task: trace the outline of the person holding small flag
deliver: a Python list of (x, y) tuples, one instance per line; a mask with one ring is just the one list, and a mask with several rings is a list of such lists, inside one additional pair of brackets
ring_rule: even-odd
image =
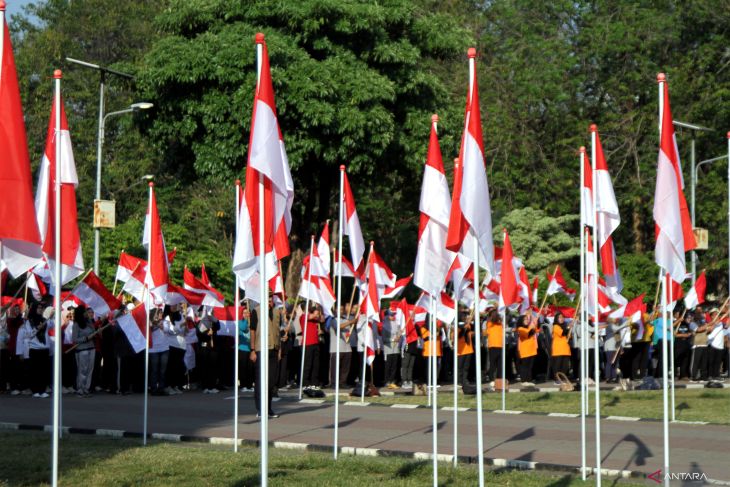
[(521, 380), (523, 386), (534, 386), (533, 379), (533, 366), (535, 358), (537, 355), (537, 347), (538, 321), (537, 317), (526, 314), (519, 317), (516, 329), (518, 338), (519, 372)]
[(562, 312), (558, 311), (554, 316), (552, 337), (552, 347), (553, 369), (555, 376), (555, 380), (558, 381), (557, 376), (558, 373), (568, 374), (570, 370), (570, 363), (571, 353), (568, 339), (571, 329), (570, 325), (566, 321)]

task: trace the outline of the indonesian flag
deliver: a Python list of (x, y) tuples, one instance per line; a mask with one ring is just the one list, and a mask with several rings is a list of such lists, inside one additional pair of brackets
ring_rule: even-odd
[(644, 302), (645, 292), (639, 296), (633, 299), (610, 314), (611, 317), (616, 318), (627, 317), (631, 323), (642, 323), (642, 316), (646, 311), (646, 305)]
[(407, 285), (409, 284), (413, 276), (410, 276), (397, 280), (393, 287), (386, 287), (382, 296), (382, 299), (398, 299)]
[(333, 316), (332, 310), (336, 302), (336, 298), (329, 279), (314, 275), (310, 275), (309, 279), (304, 278), (300, 287), (299, 296), (314, 302), (321, 306), (323, 311), (326, 316)]
[(688, 292), (684, 299), (685, 307), (688, 309), (694, 309), (705, 302), (706, 282), (705, 272), (703, 271), (699, 276), (694, 284)]
[(417, 253), (414, 274), (414, 284), (423, 290), (434, 295), (440, 292), (446, 281), (446, 277), (457, 254), (446, 249), (451, 203), (451, 199), (436, 131), (436, 122), (438, 118), (434, 116), (431, 128), (431, 132), (423, 180), (419, 207), (420, 213), (420, 218)]
[[(37, 301), (41, 301), (42, 297), (48, 293), (47, 289), (45, 285), (41, 279), (34, 273), (30, 272), (27, 283), (28, 289), (30, 289), (35, 300)], [(5, 282), (3, 282), (3, 286), (5, 286)]]
[(147, 265), (145, 260), (131, 255), (121, 251), (120, 255), (115, 279), (126, 283), (138, 266), (145, 270)]
[(365, 280), (364, 271), (364, 263), (363, 259), (365, 247), (360, 224), (356, 209), (354, 197), (349, 182), (347, 174), (342, 167), (343, 179), (343, 187), (344, 195), (342, 195), (343, 200), (345, 221), (343, 227), (344, 234), (349, 237), (350, 253), (355, 274), (359, 276), (361, 280)]
[(396, 284), (397, 277), (390, 269), (379, 254), (372, 248), (370, 258), (370, 267), (373, 272), (374, 270), (375, 279), (378, 287), (384, 289), (390, 287), (394, 287)]
[(655, 262), (662, 268), (677, 282), (682, 283), (686, 276), (685, 252), (696, 248), (688, 206), (683, 192), (684, 184), (674, 130), (669, 98), (668, 85), (664, 82), (662, 127), (657, 169), (657, 178), (653, 211), (656, 233)]
[[(507, 230), (504, 228), (504, 243), (502, 251), (502, 262), (500, 280), (500, 294), (499, 305), (500, 309), (511, 306), (519, 301), (519, 290), (518, 277), (513, 264), (513, 252)], [(511, 264), (506, 266), (505, 262)]]
[(533, 281), (532, 292), (532, 304), (537, 303), (539, 302), (538, 297), (539, 277), (535, 277)]
[(574, 289), (568, 287), (567, 283), (564, 278), (560, 269), (560, 266), (557, 266), (554, 274), (546, 273), (549, 283), (546, 291), (546, 295), (549, 296), (559, 293), (566, 295), (570, 300), (574, 299), (576, 292)]
[(372, 326), (370, 322), (366, 322), (364, 325), (364, 341), (366, 353), (366, 361), (368, 365), (372, 365), (374, 361), (375, 357), (375, 352), (376, 346)]
[(194, 306), (199, 306), (204, 304), (204, 300), (207, 296), (207, 295), (191, 291), (172, 284), (173, 283), (168, 283), (167, 293), (165, 297), (165, 305), (173, 305), (185, 303)]
[(211, 282), (207, 274), (206, 268), (204, 262), (201, 265), (201, 277), (200, 281), (206, 286), (211, 286)]
[(595, 151), (596, 157), (595, 161), (596, 207), (596, 233), (601, 259), (601, 269), (609, 286), (620, 292), (623, 286), (618, 269), (612, 234), (619, 225), (621, 220), (609, 172), (596, 126), (592, 125), (591, 130), (595, 132)]
[(465, 123), (459, 158), (460, 163), (455, 173), (453, 198), (451, 207), (446, 247), (450, 250), (468, 255), (473, 253), (472, 247), (464, 243), (468, 233), (478, 241), (478, 246), (481, 253), (480, 262), (488, 271), (490, 275), (494, 274), (493, 264), (494, 254), (492, 235), (492, 228), (490, 198), (485, 166), (477, 77), (475, 65), (476, 50), (469, 49), (470, 82), (466, 106)]
[(670, 310), (673, 310), (676, 302), (680, 299), (684, 297), (684, 292), (682, 288), (681, 283), (675, 281), (669, 276), (667, 276), (666, 299), (667, 304)]
[[(236, 306), (227, 306), (225, 307), (214, 307), (212, 314), (215, 319), (219, 322), (220, 326), (218, 333), (218, 335), (227, 336), (235, 336), (237, 328), (237, 324), (235, 319), (236, 311)], [(239, 307), (239, 311), (238, 314), (240, 320), (243, 315), (243, 307)]]
[[(68, 125), (62, 100), (59, 108), (53, 103), (48, 129), (45, 149), (40, 166), (35, 203), (38, 226), (45, 256), (51, 271), (51, 278), (55, 276), (55, 266), (59, 259), (61, 266), (61, 286), (82, 274), (84, 270), (82, 251), (77, 221), (77, 213), (75, 189), (78, 185), (78, 181)], [(60, 247), (61, 251), (60, 259), (55, 254), (55, 191), (56, 163), (56, 138), (55, 121), (57, 109), (60, 109), (61, 128), (58, 139), (61, 180), (61, 220), (62, 226)]]
[(581, 146), (581, 150), (583, 169), (583, 179), (581, 187), (581, 219), (584, 225), (591, 227), (594, 227), (595, 212), (594, 214), (592, 195), (593, 188), (591, 163), (588, 157), (585, 157), (585, 148)]
[[(356, 273), (354, 267), (350, 261), (344, 256), (340, 256), (339, 252), (335, 248), (334, 255), (334, 275), (340, 275), (343, 277), (352, 277), (359, 281), (360, 277)], [(342, 271), (339, 270), (339, 262), (342, 262)]]
[(204, 305), (214, 307), (221, 307), (224, 303), (224, 296), (220, 292), (209, 285), (204, 284), (203, 282), (195, 277), (193, 273), (188, 270), (187, 266), (185, 266), (183, 276), (184, 288), (191, 292), (204, 295), (203, 302)]
[(147, 314), (145, 304), (141, 303), (130, 312), (117, 317), (117, 322), (120, 327), (126, 336), (135, 353), (140, 352), (146, 348), (145, 340), (147, 324)]
[(380, 291), (378, 287), (377, 275), (375, 270), (376, 266), (370, 264), (369, 268), (367, 286), (367, 292), (365, 296), (365, 315), (368, 320), (373, 320), (380, 323)]
[(519, 271), (519, 297), (521, 298), (520, 305), (520, 313), (523, 314), (529, 309), (532, 304), (531, 300), (532, 294), (528, 277), (525, 268), (521, 267)]
[(316, 251), (318, 257), (327, 276), (329, 276), (331, 269), (330, 256), (330, 252), (329, 221), (326, 222), (321, 235), (318, 241)]
[(151, 294), (158, 298), (159, 301), (164, 301), (166, 291), (169, 280), (169, 272), (168, 255), (166, 249), (156, 202), (153, 183), (149, 184), (149, 203), (145, 221), (142, 243), (148, 251), (148, 263), (144, 282), (147, 286)]
[(607, 302), (616, 304), (620, 306), (627, 304), (628, 300), (624, 296), (617, 292), (615, 288), (608, 286), (605, 280), (601, 278), (598, 279), (599, 293), (599, 302), (602, 294), (605, 294)]
[[(239, 221), (233, 261), (233, 270), (243, 282), (250, 278), (259, 268), (257, 258), (262, 252), (265, 256), (265, 276), (275, 275), (277, 268), (276, 261), (289, 255), (289, 247), (288, 236), (291, 229), (291, 210), (294, 194), (294, 188), (282, 135), (278, 122), (267, 47), (262, 34), (257, 34), (256, 43), (262, 45), (260, 76), (256, 89), (254, 101), (244, 195), (238, 217)], [(264, 222), (259, 222), (259, 177), (263, 177)], [(260, 228), (264, 235), (264, 249), (259, 249), (259, 238)]]
[(139, 301), (144, 301), (145, 297), (146, 287), (145, 283), (146, 273), (145, 268), (139, 265), (129, 277), (122, 288), (122, 292), (125, 292), (132, 296)]
[(309, 255), (303, 258), (301, 275), (303, 278), (309, 275), (309, 273), (314, 276), (324, 277), (328, 278), (330, 273), (325, 269), (324, 264), (317, 254), (316, 246), (312, 249), (311, 260)]
[(12, 276), (17, 277), (36, 265), (42, 257), (42, 241), (39, 233), (33, 199), (30, 164), (24, 120), (10, 35), (5, 19), (4, 0), (0, 9), (0, 164), (3, 172), (0, 181), (0, 245), (2, 249), (0, 256)]
[(115, 311), (122, 307), (123, 303), (112, 294), (94, 272), (90, 271), (75, 287), (71, 294), (75, 296), (93, 310), (94, 314), (97, 318), (107, 316), (110, 312)]
[[(439, 296), (436, 300), (436, 318), (443, 323), (450, 324), (456, 319), (455, 301), (445, 292), (440, 292)], [(430, 312), (431, 300), (431, 296), (424, 292), (423, 291), (415, 304), (416, 307), (421, 308)]]

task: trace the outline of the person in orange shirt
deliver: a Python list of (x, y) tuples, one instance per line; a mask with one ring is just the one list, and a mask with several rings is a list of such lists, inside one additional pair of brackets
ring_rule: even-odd
[(500, 313), (496, 309), (491, 311), (486, 327), (487, 333), (487, 341), (489, 364), (490, 386), (494, 388), (494, 382), (496, 378), (502, 378), (502, 367), (503, 325)]
[(553, 369), (556, 375), (557, 381), (557, 373), (561, 372), (567, 375), (570, 369), (570, 362), (571, 352), (569, 344), (570, 325), (566, 323), (564, 315), (559, 311), (554, 315), (552, 338), (552, 347)]
[(529, 386), (533, 386), (532, 377), (533, 364), (537, 353), (537, 318), (527, 314), (519, 317), (517, 325), (519, 363), (520, 377), (523, 385)]
[(458, 355), (458, 383), (461, 385), (469, 385), (468, 376), (474, 351), (474, 337), (473, 326), (471, 317), (467, 317), (467, 321), (459, 325), (458, 330), (457, 355)]
[[(431, 347), (429, 326), (427, 323), (425, 326), (421, 326), (419, 329), (423, 343), (423, 347), (422, 354), (425, 364), (428, 364), (428, 359), (431, 355)], [(440, 336), (442, 326), (442, 322), (436, 320), (435, 341), (436, 355), (437, 365), (436, 363), (437, 379), (440, 374), (441, 361), (442, 353), (442, 346)], [(428, 368), (426, 368), (426, 377), (428, 377)], [(438, 385), (438, 379), (433, 382)]]

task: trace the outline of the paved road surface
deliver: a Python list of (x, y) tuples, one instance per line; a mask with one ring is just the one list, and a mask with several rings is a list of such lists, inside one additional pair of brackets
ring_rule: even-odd
[[(580, 466), (580, 419), (526, 414), (515, 415), (486, 413), (484, 419), (485, 457), (553, 464)], [(360, 407), (343, 405), (340, 410), (340, 446), (411, 452), (431, 452), (431, 409), (405, 409), (377, 406)], [(232, 415), (233, 403), (232, 394), (204, 395), (198, 391), (172, 397), (149, 397), (149, 432), (221, 437), (232, 437)], [(703, 472), (710, 478), (730, 482), (730, 426), (674, 424), (670, 426), (671, 444), (671, 470), (675, 472)], [(602, 452), (604, 468), (651, 473), (662, 467), (662, 422), (633, 422), (604, 420), (602, 424)], [(100, 394), (88, 399), (63, 396), (63, 422), (65, 426), (96, 429), (103, 428), (138, 432), (142, 430), (142, 395), (118, 396)], [(333, 445), (333, 405), (301, 403), (285, 398), (273, 405), (281, 417), (270, 422), (270, 440), (321, 445)], [(47, 399), (2, 395), (0, 399), (0, 421), (27, 424), (51, 424), (51, 402)], [(459, 455), (476, 456), (476, 412), (466, 411), (459, 414)], [(251, 396), (242, 394), (240, 403), (239, 434), (242, 439), (255, 440), (259, 439), (259, 425)], [(453, 411), (438, 411), (439, 454), (453, 454)], [(589, 418), (588, 465), (595, 466), (594, 420)]]

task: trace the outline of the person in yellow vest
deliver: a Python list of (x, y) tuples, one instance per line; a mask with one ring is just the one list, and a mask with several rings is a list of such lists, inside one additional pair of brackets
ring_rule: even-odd
[(491, 311), (486, 325), (489, 366), (490, 387), (494, 387), (494, 382), (496, 378), (502, 378), (502, 369), (503, 325), (500, 313), (496, 309)]
[(458, 383), (463, 386), (469, 384), (468, 377), (469, 371), (474, 353), (474, 337), (472, 317), (468, 317), (464, 323), (459, 324), (458, 331), (457, 353), (458, 359)]
[(537, 354), (537, 318), (527, 314), (519, 317), (517, 327), (519, 363), (520, 377), (523, 385), (528, 386), (534, 386), (532, 375), (534, 361)]
[(552, 336), (552, 350), (553, 368), (556, 382), (558, 373), (568, 374), (570, 369), (570, 362), (571, 352), (568, 337), (570, 333), (570, 325), (566, 323), (565, 318), (562, 312), (557, 312), (554, 317)]

